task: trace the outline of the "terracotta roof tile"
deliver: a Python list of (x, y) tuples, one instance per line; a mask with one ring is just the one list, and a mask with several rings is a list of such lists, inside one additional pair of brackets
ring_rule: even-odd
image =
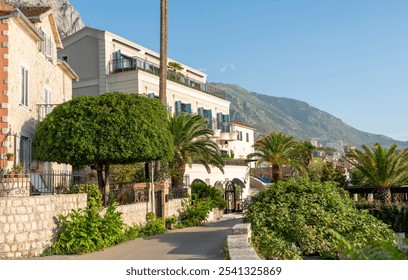
[(33, 17), (37, 17), (50, 10), (51, 8), (52, 7), (38, 6), (27, 7), (29, 6), (25, 7), (21, 7), (19, 8), (22, 12), (27, 18)]

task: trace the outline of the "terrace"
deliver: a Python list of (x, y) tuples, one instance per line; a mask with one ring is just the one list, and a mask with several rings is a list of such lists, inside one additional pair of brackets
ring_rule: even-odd
[[(140, 70), (159, 76), (160, 66), (158, 65), (143, 59), (134, 57), (129, 58), (125, 58), (117, 59), (110, 60), (109, 65), (109, 69), (110, 73), (117, 73), (131, 71)], [(167, 79), (174, 82), (206, 93), (211, 95), (226, 100), (225, 92), (217, 88), (206, 83), (201, 82), (186, 76), (178, 72), (168, 68), (167, 73)]]

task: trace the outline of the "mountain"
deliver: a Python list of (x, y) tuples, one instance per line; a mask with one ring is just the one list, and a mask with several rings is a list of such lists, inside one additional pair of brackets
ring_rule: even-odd
[(52, 7), (53, 14), (57, 22), (58, 29), (61, 39), (83, 28), (84, 24), (77, 10), (70, 4), (69, 0), (4, 0), (2, 1), (11, 5), (24, 6), (47, 6)]
[(341, 120), (302, 101), (288, 98), (270, 96), (249, 91), (237, 85), (220, 83), (211, 83), (215, 86), (225, 91), (227, 100), (231, 102), (231, 118), (249, 125), (256, 129), (256, 135), (266, 134), (272, 131), (282, 132), (294, 137), (296, 139), (303, 140), (315, 138), (321, 143), (328, 146), (339, 148), (344, 145), (349, 144), (359, 147), (363, 144), (367, 144), (380, 143), (386, 147), (394, 143), (400, 148), (408, 147), (408, 142), (398, 141), (386, 136), (364, 132), (356, 129), (348, 125)]

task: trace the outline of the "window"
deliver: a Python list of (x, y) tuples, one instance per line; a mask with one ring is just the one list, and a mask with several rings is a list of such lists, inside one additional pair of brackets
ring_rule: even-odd
[(246, 133), (246, 142), (249, 142), (249, 133)]
[(51, 95), (51, 91), (47, 89), (44, 89), (44, 93), (45, 107), (45, 115), (49, 114), (52, 110)]
[(226, 114), (227, 115), (225, 115), (221, 113), (217, 113), (217, 128), (222, 130), (220, 131), (223, 132), (230, 132), (230, 116)]
[(44, 38), (44, 42), (43, 40), (40, 44), (40, 50), (49, 61), (53, 63), (54, 62), (54, 58), (55, 50), (54, 52), (55, 46), (55, 45), (52, 37), (47, 35), (40, 27), (39, 31), (42, 35)]
[(202, 117), (208, 121), (208, 128), (212, 129), (213, 128), (212, 111), (213, 110), (207, 109), (202, 108), (204, 107), (199, 107), (197, 110), (198, 114), (202, 116)]
[(236, 131), (237, 133), (237, 140), (242, 141), (243, 139), (242, 131)]
[(182, 113), (191, 114), (191, 104), (183, 103), (180, 101), (176, 101), (175, 104), (175, 113), (178, 114)]
[(28, 106), (28, 70), (26, 67), (22, 66), (21, 69), (21, 104), (25, 106)]

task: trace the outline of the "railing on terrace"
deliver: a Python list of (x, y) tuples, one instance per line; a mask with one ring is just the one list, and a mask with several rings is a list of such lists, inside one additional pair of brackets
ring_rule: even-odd
[[(368, 201), (368, 194), (373, 195), (373, 199), (375, 202), (376, 198), (377, 189), (376, 187), (372, 187), (366, 186), (368, 187), (356, 186), (347, 186), (343, 188), (346, 190), (352, 195), (356, 194), (366, 198)], [(404, 185), (406, 186), (396, 186), (390, 187), (392, 201), (397, 202), (408, 203), (408, 186)]]
[(248, 161), (243, 159), (230, 159), (227, 158), (223, 159), (225, 165), (238, 166), (248, 166)]
[(19, 174), (9, 173), (0, 173), (0, 196), (4, 197), (13, 196), (44, 195), (68, 193), (75, 184), (85, 184), (92, 181), (88, 174), (76, 172), (58, 171), (44, 171), (40, 172), (24, 172)]
[[(118, 73), (122, 72), (138, 70), (142, 70), (153, 74), (158, 76), (160, 71), (160, 66), (149, 61), (134, 57), (130, 58), (114, 59), (109, 62), (109, 69), (110, 73)], [(167, 74), (167, 79), (174, 82), (190, 87), (203, 92), (207, 93), (211, 95), (222, 99), (226, 99), (225, 92), (211, 85), (196, 80), (185, 76), (180, 73), (173, 71), (175, 70), (168, 69)]]

